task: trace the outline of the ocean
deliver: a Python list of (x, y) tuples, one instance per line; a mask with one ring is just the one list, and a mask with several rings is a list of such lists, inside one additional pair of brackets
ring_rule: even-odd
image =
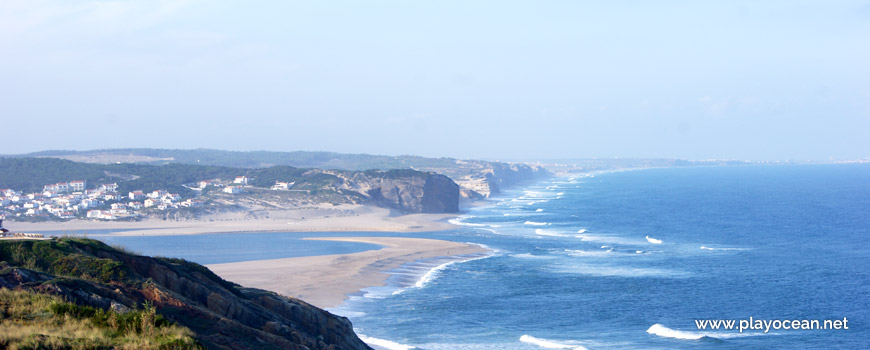
[[(494, 251), (490, 256), (464, 261), (437, 259), (412, 263), (395, 270), (389, 286), (366, 289), (332, 311), (349, 317), (365, 341), (392, 349), (794, 349), (818, 348), (865, 349), (870, 338), (870, 243), (870, 165), (784, 165), (665, 168), (556, 177), (506, 192), (452, 220), (464, 228), (453, 231), (388, 235), (433, 238), (486, 245)], [(695, 320), (750, 320), (847, 320), (847, 329), (698, 330)], [(111, 242), (155, 253), (148, 238), (118, 237)], [(289, 237), (282, 234), (258, 234), (256, 241), (268, 242)], [(364, 233), (317, 233), (308, 236), (358, 236)], [(172, 252), (197, 262), (194, 250)], [(371, 247), (348, 245), (343, 249), (364, 250)], [(297, 244), (321, 244), (317, 241), (293, 241)]]

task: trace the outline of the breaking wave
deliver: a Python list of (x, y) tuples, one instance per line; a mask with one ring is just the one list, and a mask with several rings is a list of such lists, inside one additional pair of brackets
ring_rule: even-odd
[(647, 235), (645, 238), (649, 243), (656, 244), (662, 244), (663, 242), (663, 241), (659, 239), (653, 238)]
[(645, 332), (662, 337), (687, 340), (697, 340), (705, 338), (724, 339), (762, 335), (765, 333), (737, 333), (715, 332), (688, 331), (676, 330), (672, 329), (660, 324), (654, 324)]
[(561, 237), (571, 237), (571, 236), (554, 232), (542, 229), (536, 229), (535, 232), (538, 235), (544, 236)]
[(747, 250), (750, 248), (743, 248), (723, 247), (712, 247), (702, 246), (699, 248), (703, 250), (718, 251), (740, 251)]
[(370, 337), (360, 334), (357, 336), (364, 342), (370, 345), (381, 347), (390, 350), (408, 350), (415, 349), (415, 347), (408, 345), (402, 344), (387, 340), (378, 338)]
[(525, 221), (524, 223), (525, 225), (542, 226), (547, 226), (551, 224), (549, 223), (537, 222), (531, 221)]
[(582, 350), (586, 350), (586, 348), (580, 345), (574, 344), (561, 343), (556, 341), (539, 338), (534, 337), (529, 335), (522, 335), (519, 340), (522, 342), (536, 345), (543, 348), (554, 349), (567, 349)]

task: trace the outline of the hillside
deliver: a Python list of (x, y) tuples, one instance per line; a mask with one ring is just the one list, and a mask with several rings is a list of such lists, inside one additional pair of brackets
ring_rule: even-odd
[(203, 349), (202, 345), (194, 339), (192, 330), (179, 326), (157, 314), (153, 307), (146, 307), (142, 310), (120, 312), (73, 304), (58, 296), (23, 290), (11, 290), (0, 287), (0, 349), (126, 349), (149, 350), (172, 349)]
[[(48, 322), (51, 318), (67, 314), (65, 321), (81, 323), (92, 332), (103, 331), (151, 335), (164, 334), (169, 345), (160, 349), (181, 349), (196, 348), (196, 343), (190, 341), (190, 336), (209, 349), (371, 349), (354, 334), (349, 321), (299, 300), (256, 289), (244, 288), (222, 279), (203, 266), (180, 259), (146, 257), (115, 249), (98, 241), (80, 238), (63, 238), (48, 240), (0, 240), (0, 287), (20, 291), (0, 293), (3, 310), (21, 310), (25, 311), (3, 311), (3, 329), (28, 310), (49, 308), (43, 319), (28, 318), (30, 323)], [(63, 333), (59, 330), (41, 330), (31, 338), (39, 342), (66, 337), (69, 342), (85, 342), (90, 341), (70, 333)], [(100, 321), (111, 317), (115, 320), (129, 318), (138, 320), (138, 327), (118, 326), (118, 322)], [(3, 335), (0, 341), (7, 341), (11, 337)], [(59, 298), (75, 305), (60, 303)]]
[(521, 182), (550, 176), (549, 172), (542, 167), (533, 165), (476, 160), (463, 160), (451, 158), (431, 158), (407, 155), (395, 156), (298, 151), (291, 152), (251, 151), (246, 152), (205, 149), (182, 150), (174, 149), (152, 149), (135, 148), (131, 149), (112, 149), (81, 151), (44, 151), (10, 157), (40, 157), (57, 158), (89, 163), (108, 164), (115, 163), (162, 164), (176, 163), (252, 169), (279, 166), (289, 166), (299, 168), (313, 168), (352, 171), (372, 170), (409, 169), (446, 175), (463, 188), (462, 196), (468, 198), (479, 198), (497, 194), (501, 189)]
[[(196, 198), (227, 209), (245, 209), (239, 203), (270, 203), (274, 208), (322, 203), (343, 204), (369, 204), (397, 210), (406, 213), (453, 213), (459, 210), (460, 189), (458, 185), (444, 175), (407, 169), (383, 171), (379, 170), (355, 171), (308, 169), (286, 166), (252, 169), (173, 163), (161, 165), (129, 164), (90, 164), (50, 158), (0, 158), (0, 188), (7, 188), (26, 193), (43, 192), (43, 185), (82, 179), (87, 182), (86, 189), (94, 189), (102, 183), (117, 183), (117, 194), (123, 197), (130, 192), (140, 190), (144, 193), (160, 190), (179, 194), (182, 200)], [(215, 179), (214, 185), (222, 186), (236, 185), (231, 182), (241, 175), (251, 180), (241, 193), (227, 195), (214, 186), (202, 187), (197, 182)], [(74, 203), (83, 198), (65, 198), (65, 206), (81, 214), (81, 208), (74, 209)], [(270, 189), (277, 182), (286, 182), (289, 186), (282, 191)], [(19, 204), (36, 199), (20, 198)]]

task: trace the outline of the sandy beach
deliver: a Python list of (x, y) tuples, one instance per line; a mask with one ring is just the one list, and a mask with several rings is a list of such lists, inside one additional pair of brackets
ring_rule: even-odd
[(419, 214), (399, 215), (389, 209), (362, 205), (323, 205), (303, 208), (284, 210), (263, 210), (255, 212), (230, 212), (207, 215), (194, 220), (165, 220), (152, 218), (134, 222), (113, 222), (77, 219), (66, 222), (41, 222), (37, 223), (6, 221), (7, 228), (19, 232), (60, 231), (77, 234), (90, 230), (125, 230), (114, 234), (121, 235), (168, 235), (245, 232), (315, 232), (348, 231), (373, 232), (418, 232), (448, 230), (458, 228), (445, 221), (457, 214)]
[(206, 265), (213, 271), (222, 277), (245, 286), (259, 288), (298, 298), (322, 308), (339, 306), (348, 295), (367, 287), (383, 286), (389, 276), (386, 271), (420, 259), (471, 254), (484, 254), (489, 251), (479, 246), (440, 240), (390, 237), (331, 237), (310, 239), (372, 243), (383, 246), (383, 248), (359, 253), (253, 261)]

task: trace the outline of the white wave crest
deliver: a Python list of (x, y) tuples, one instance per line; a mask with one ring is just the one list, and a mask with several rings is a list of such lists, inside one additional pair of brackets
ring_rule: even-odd
[[(453, 260), (443, 263), (432, 268), (427, 271), (412, 285), (402, 288), (397, 289), (390, 294), (397, 295), (406, 291), (410, 288), (422, 288), (432, 281), (438, 278), (443, 270), (452, 265), (458, 263), (463, 263), (486, 258), (494, 256), (494, 252), (490, 252), (485, 254), (479, 254), (473, 257), (463, 259), (459, 257), (457, 257)], [(488, 249), (490, 248), (482, 244), (477, 244), (483, 248)], [(477, 243), (469, 243), (473, 245)]]
[(570, 236), (563, 234), (557, 233), (550, 231), (542, 229), (536, 229), (535, 232), (538, 235), (544, 236), (561, 237), (570, 237)]
[(723, 247), (713, 247), (701, 246), (700, 249), (714, 251), (737, 251), (748, 250), (748, 248), (743, 248)]
[(535, 210), (537, 211), (535, 212), (542, 212), (545, 210), (541, 208), (539, 208)]
[(578, 233), (582, 233), (580, 234), (587, 232), (587, 229), (585, 228), (581, 228), (583, 229), (580, 229), (576, 232)]
[(645, 238), (649, 243), (656, 244), (662, 244), (663, 242), (662, 240), (653, 238), (647, 235)]
[(556, 342), (556, 341), (538, 338), (528, 335), (522, 335), (519, 340), (522, 342), (536, 345), (543, 348), (554, 349), (567, 349), (582, 350), (586, 350), (586, 348), (582, 346), (574, 344), (569, 344)]
[(660, 324), (654, 324), (646, 331), (647, 333), (663, 337), (679, 339), (695, 340), (703, 338), (705, 335), (701, 333), (697, 332), (692, 332), (676, 330), (671, 329), (664, 326)]
[(477, 227), (488, 226), (484, 224), (468, 223), (462, 221), (462, 218), (454, 218), (456, 219), (451, 219), (447, 222), (454, 225), (463, 226)]
[(426, 272), (414, 285), (414, 287), (421, 288), (434, 279), (438, 273), (454, 263), (459, 261), (452, 261), (440, 265)]
[(542, 226), (547, 226), (551, 224), (549, 223), (537, 222), (531, 221), (525, 221), (524, 223), (525, 225)]
[(408, 350), (415, 349), (415, 347), (408, 345), (402, 344), (387, 340), (372, 337), (368, 337), (364, 335), (358, 333), (358, 337), (364, 342), (370, 345), (385, 348), (391, 350)]
[[(687, 331), (675, 330), (660, 324), (653, 324), (646, 332), (657, 336), (677, 339), (692, 340), (698, 340), (706, 337), (708, 338), (725, 339), (743, 337), (764, 335), (765, 333), (759, 333), (755, 332), (749, 333), (736, 333), (714, 332)], [(775, 334), (773, 333), (766, 333), (769, 334)]]

